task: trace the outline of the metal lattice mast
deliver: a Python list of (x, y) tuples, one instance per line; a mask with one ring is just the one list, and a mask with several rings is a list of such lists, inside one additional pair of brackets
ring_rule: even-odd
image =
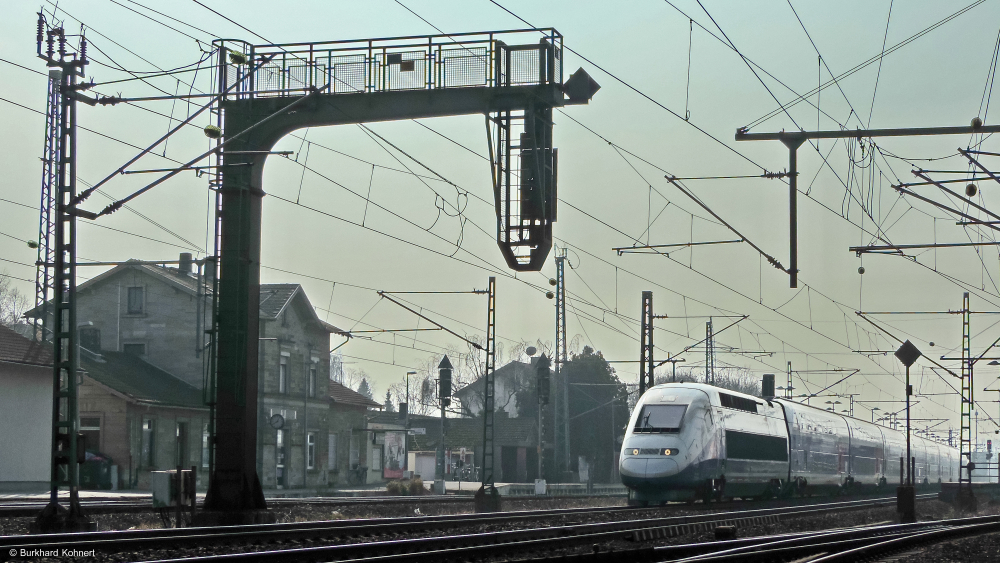
[(711, 319), (706, 322), (706, 374), (705, 379), (706, 383), (714, 385), (715, 381), (715, 371), (714, 340), (712, 321)]
[[(43, 165), (41, 189), (36, 278), (35, 283), (35, 305), (40, 308), (40, 313), (35, 320), (34, 340), (41, 341), (47, 339), (49, 335), (46, 330), (50, 322), (49, 300), (52, 296), (53, 273), (52, 266), (55, 261), (54, 234), (55, 220), (61, 151), (62, 107), (60, 89), (63, 74), (61, 69), (51, 69), (49, 73), (45, 137), (42, 159)], [(45, 26), (42, 20), (39, 25)], [(44, 31), (40, 26), (39, 33)]]
[(482, 483), (483, 489), (493, 489), (495, 484), (494, 471), (494, 424), (495, 390), (494, 372), (495, 366), (495, 290), (496, 278), (492, 276), (489, 278), (488, 299), (488, 317), (486, 341), (486, 351), (484, 381), (484, 395), (483, 412), (484, 416), (483, 453), (483, 479)]
[(557, 411), (557, 416), (561, 415), (562, 424), (556, 424), (556, 431), (561, 434), (556, 441), (556, 449), (554, 454), (562, 458), (562, 463), (556, 465), (564, 471), (569, 471), (571, 466), (571, 443), (569, 405), (569, 389), (568, 374), (560, 380), (559, 376), (561, 367), (568, 361), (567, 350), (565, 297), (565, 264), (567, 257), (567, 248), (556, 249), (556, 329), (555, 352), (555, 373), (556, 381), (560, 383), (560, 401)]
[[(52, 253), (52, 306), (53, 384), (50, 501), (33, 523), (32, 530), (40, 532), (83, 531), (93, 529), (94, 525), (83, 514), (79, 500), (79, 471), (85, 447), (78, 429), (77, 377), (79, 358), (76, 306), (76, 216), (68, 210), (77, 193), (76, 138), (76, 121), (77, 77), (82, 75), (86, 60), (86, 39), (81, 37), (79, 53), (67, 53), (66, 37), (62, 28), (45, 30), (46, 23), (43, 16), (39, 14), (37, 45), (38, 55), (59, 74), (58, 97), (60, 119), (53, 125), (59, 139), (53, 141), (59, 149), (56, 167), (55, 190), (53, 226)], [(69, 510), (59, 505), (59, 492), (62, 487), (69, 488)], [(44, 34), (46, 51), (42, 53)]]
[(641, 331), (640, 354), (640, 369), (639, 390), (640, 398), (646, 389), (653, 386), (654, 382), (653, 373), (654, 368), (653, 347), (653, 298), (652, 291), (643, 291), (641, 298)]
[[(962, 458), (967, 457), (970, 464), (972, 449), (971, 445), (972, 437), (971, 433), (973, 404), (973, 381), (970, 328), (969, 292), (965, 292), (963, 296), (962, 325), (961, 394), (960, 427), (960, 464), (962, 464)], [(960, 500), (964, 498), (971, 498), (973, 494), (971, 487), (971, 473), (961, 471), (965, 468), (964, 463), (959, 469), (959, 488), (958, 495)]]

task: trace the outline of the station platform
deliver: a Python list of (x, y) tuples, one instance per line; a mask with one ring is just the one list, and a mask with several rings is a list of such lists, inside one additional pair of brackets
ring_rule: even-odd
[[(338, 489), (265, 489), (264, 498), (284, 499), (327, 498), (348, 497), (352, 498), (365, 497), (383, 497), (387, 495), (385, 483)], [(587, 485), (582, 483), (553, 483), (547, 485), (546, 496), (560, 496), (558, 497), (593, 495), (626, 496), (626, 490), (622, 484), (594, 484), (588, 489)], [(151, 502), (151, 492), (139, 490), (81, 490), (79, 494), (82, 502)], [(49, 499), (49, 491), (19, 491), (8, 493), (0, 493), (0, 504), (27, 503), (42, 503)], [(535, 487), (533, 483), (495, 483), (502, 497), (535, 497)], [(481, 487), (479, 482), (446, 481), (446, 490), (448, 495), (463, 496), (471, 496)], [(59, 499), (68, 500), (69, 495), (67, 491), (62, 491)], [(204, 499), (204, 491), (199, 491), (197, 497), (199, 501)], [(433, 483), (424, 483), (429, 489)]]

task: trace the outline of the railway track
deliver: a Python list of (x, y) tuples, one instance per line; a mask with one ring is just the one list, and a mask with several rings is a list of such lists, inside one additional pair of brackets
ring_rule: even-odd
[[(191, 528), (90, 533), (53, 536), (0, 536), (0, 547), (3, 551), (27, 549), (56, 550), (68, 547), (79, 550), (93, 549), (100, 553), (127, 551), (130, 555), (148, 558), (162, 557), (161, 549), (195, 553), (200, 545), (229, 552), (174, 560), (195, 562), (220, 561), (327, 561), (377, 558), (381, 561), (441, 561), (451, 559), (489, 558), (501, 551), (505, 555), (519, 553), (528, 555), (617, 540), (643, 541), (699, 531), (710, 531), (719, 525), (746, 526), (841, 511), (893, 506), (896, 498), (880, 498), (774, 508), (668, 516), (657, 515), (657, 508), (614, 507), (513, 512), (497, 514), (475, 514), (262, 525), (220, 528)], [(561, 525), (510, 530), (505, 528), (535, 520), (551, 520), (562, 518)], [(458, 528), (486, 528), (491, 526), (497, 529), (423, 537), (412, 537), (442, 530), (452, 531)], [(573, 523), (571, 518), (592, 516), (596, 513), (613, 515), (613, 521)], [(410, 536), (395, 540), (389, 535)], [(921, 494), (921, 501), (935, 497)]]

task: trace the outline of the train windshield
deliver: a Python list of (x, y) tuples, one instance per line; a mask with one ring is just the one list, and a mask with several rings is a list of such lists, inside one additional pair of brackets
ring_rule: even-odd
[(663, 432), (675, 432), (679, 431), (684, 414), (686, 410), (687, 405), (644, 405), (634, 427), (634, 432), (660, 433)]

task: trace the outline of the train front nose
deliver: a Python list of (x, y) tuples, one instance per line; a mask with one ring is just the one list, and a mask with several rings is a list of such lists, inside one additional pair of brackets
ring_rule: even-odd
[(676, 460), (663, 455), (625, 455), (620, 464), (620, 471), (623, 481), (640, 482), (653, 479), (662, 479), (671, 477), (679, 473), (681, 469)]

